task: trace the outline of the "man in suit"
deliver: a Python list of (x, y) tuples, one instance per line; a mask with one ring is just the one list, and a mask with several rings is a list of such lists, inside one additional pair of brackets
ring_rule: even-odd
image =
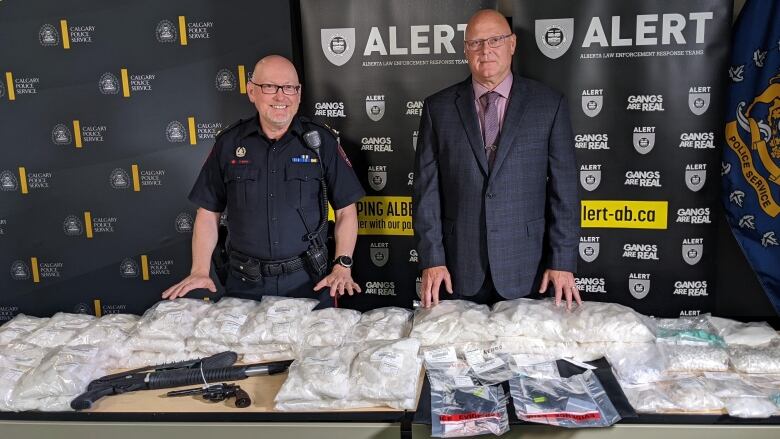
[(557, 306), (564, 296), (569, 309), (574, 299), (581, 304), (573, 273), (576, 269), (579, 227), (575, 153), (567, 103), (561, 94), (537, 82), (511, 74), (511, 64), (517, 40), (504, 16), (493, 10), (482, 10), (473, 15), (467, 25), (464, 48), (471, 73), (470, 77), (425, 99), (419, 132), (414, 171), (413, 210), (414, 229), (422, 275), (421, 298), (425, 307), (438, 304), (441, 286), (454, 297), (488, 304), (529, 295), (535, 287), (543, 294), (552, 283)]

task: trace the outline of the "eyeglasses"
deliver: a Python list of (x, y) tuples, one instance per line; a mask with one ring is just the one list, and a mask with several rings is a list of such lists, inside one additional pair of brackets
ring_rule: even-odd
[(276, 94), (280, 89), (284, 95), (295, 95), (299, 93), (301, 86), (299, 85), (294, 85), (286, 84), (288, 85), (265, 84), (258, 84), (251, 80), (248, 81), (259, 87), (263, 94)]
[(465, 40), (464, 43), (467, 50), (471, 51), (475, 51), (480, 50), (485, 42), (487, 42), (488, 46), (492, 48), (496, 48), (502, 46), (507, 38), (511, 37), (513, 34), (509, 33), (511, 34), (489, 37), (491, 38), (483, 39)]

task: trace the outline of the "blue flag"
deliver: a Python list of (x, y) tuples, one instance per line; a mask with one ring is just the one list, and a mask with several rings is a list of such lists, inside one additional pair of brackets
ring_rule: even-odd
[(736, 238), (776, 311), (780, 316), (780, 2), (773, 0), (747, 0), (734, 28), (731, 61), (729, 69), (730, 85), (725, 127), (726, 145), (723, 149), (722, 177), (723, 183), (723, 200), (728, 221)]

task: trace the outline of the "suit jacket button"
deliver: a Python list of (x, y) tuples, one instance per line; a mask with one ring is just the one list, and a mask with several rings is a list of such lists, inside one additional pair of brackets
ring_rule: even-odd
[(488, 193), (487, 195), (490, 199), (494, 198), (494, 193)]

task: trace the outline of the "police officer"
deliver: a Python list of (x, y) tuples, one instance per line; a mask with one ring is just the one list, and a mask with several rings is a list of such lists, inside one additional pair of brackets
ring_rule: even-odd
[[(163, 292), (162, 298), (174, 299), (183, 296), (193, 289), (204, 288), (216, 293), (215, 284), (209, 276), (211, 255), (217, 243), (220, 214), (227, 209), (230, 241), (230, 270), (225, 287), (228, 296), (259, 300), (264, 295), (319, 298), (322, 306), (329, 306), (336, 295), (362, 291), (351, 277), (352, 256), (357, 236), (357, 212), (355, 204), (365, 193), (335, 135), (327, 128), (298, 115), (301, 88), (295, 66), (283, 56), (270, 55), (256, 63), (246, 93), (257, 110), (257, 115), (227, 128), (220, 133), (189, 196), (190, 201), (198, 205), (192, 241), (193, 262), (190, 276)], [(328, 199), (335, 212), (335, 260), (331, 271), (327, 274), (327, 250), (323, 252), (327, 229), (323, 227), (321, 190), (324, 178)], [(317, 262), (323, 263), (317, 272)]]

